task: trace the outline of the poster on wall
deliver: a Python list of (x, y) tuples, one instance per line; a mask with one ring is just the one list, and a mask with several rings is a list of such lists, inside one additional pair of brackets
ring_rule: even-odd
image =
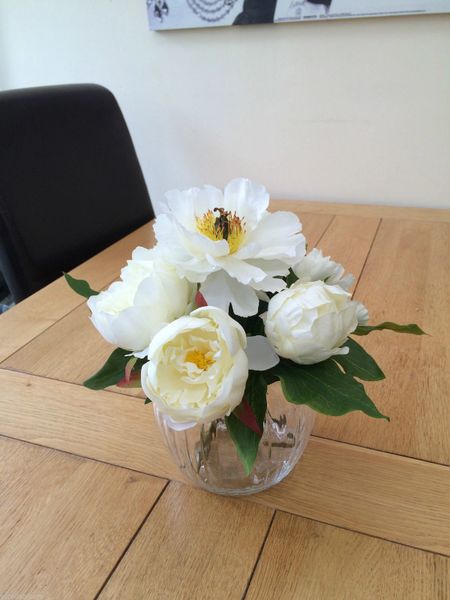
[(411, 14), (450, 13), (450, 0), (147, 0), (147, 7), (150, 28), (154, 30), (207, 27), (264, 23), (281, 23), (295, 21), (312, 21), (316, 20), (405, 15)]

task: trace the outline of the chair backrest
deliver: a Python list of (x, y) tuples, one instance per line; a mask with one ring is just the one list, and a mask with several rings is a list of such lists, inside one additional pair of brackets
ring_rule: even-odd
[(20, 89), (0, 93), (0, 267), (16, 302), (24, 298), (127, 234), (151, 219), (154, 215), (147, 189), (129, 132), (118, 104), (111, 92), (99, 85), (83, 84)]

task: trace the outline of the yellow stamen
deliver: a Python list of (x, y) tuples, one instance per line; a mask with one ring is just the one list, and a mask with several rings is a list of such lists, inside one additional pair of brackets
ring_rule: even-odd
[[(246, 231), (245, 226), (245, 221), (230, 211), (226, 211), (222, 208), (217, 208), (213, 210), (209, 210), (200, 217), (196, 218), (197, 227), (198, 231), (210, 239), (216, 241), (225, 239), (228, 243), (231, 254), (237, 251), (244, 239)], [(218, 212), (218, 217), (215, 213)]]
[(204, 370), (208, 370), (209, 368), (215, 361), (204, 353), (200, 351), (196, 350), (191, 350), (186, 353), (185, 362), (189, 362), (195, 364), (199, 369)]

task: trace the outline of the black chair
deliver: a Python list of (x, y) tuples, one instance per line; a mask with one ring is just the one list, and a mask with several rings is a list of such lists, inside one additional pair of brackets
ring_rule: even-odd
[(4, 279), (3, 275), (0, 270), (0, 314), (6, 311), (10, 307), (12, 302), (12, 298), (10, 294), (9, 289)]
[(154, 214), (147, 189), (129, 132), (118, 104), (111, 92), (99, 85), (83, 84), (20, 89), (0, 93), (0, 267), (15, 301), (18, 302), (111, 244), (153, 218)]

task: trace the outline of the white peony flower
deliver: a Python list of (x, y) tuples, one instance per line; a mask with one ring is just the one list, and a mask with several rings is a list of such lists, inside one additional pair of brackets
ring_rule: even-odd
[(241, 326), (221, 309), (207, 306), (196, 309), (188, 316), (184, 316), (169, 324), (156, 334), (149, 346), (148, 353), (149, 362), (144, 365), (141, 372), (142, 388), (157, 410), (164, 414), (169, 424), (175, 428), (182, 428), (229, 415), (242, 399), (248, 375), (248, 361), (245, 351), (247, 341), (245, 332)]
[(295, 214), (281, 211), (268, 213), (269, 195), (264, 187), (245, 179), (235, 179), (226, 186), (224, 192), (212, 186), (206, 186), (202, 189), (194, 188), (184, 191), (175, 190), (167, 193), (165, 202), (162, 207), (163, 213), (157, 217), (154, 228), (158, 243), (158, 249), (169, 262), (175, 265), (180, 276), (202, 284), (200, 289), (208, 304), (219, 307), (228, 312), (230, 302), (235, 313), (241, 316), (249, 316), (256, 313), (258, 308), (258, 292), (276, 292), (284, 289), (285, 283), (279, 276), (287, 275), (290, 266), (296, 264), (305, 252), (305, 240), (301, 232), (301, 224)]
[(321, 250), (314, 248), (295, 265), (292, 268), (299, 282), (303, 283), (321, 280), (330, 285), (338, 285), (343, 289), (348, 291), (353, 284), (355, 280), (354, 276), (350, 274), (344, 275), (345, 270), (342, 265), (334, 261), (329, 257), (324, 257)]
[(350, 294), (338, 286), (332, 286), (320, 281), (306, 283), (296, 282), (288, 289), (277, 294), (270, 300), (265, 321), (266, 335), (279, 355), (300, 364), (314, 364), (325, 360), (334, 355), (348, 353), (348, 347), (341, 348), (348, 336), (357, 326), (357, 304), (351, 300)]
[(196, 287), (185, 279), (181, 279), (174, 268), (162, 260), (151, 250), (137, 248), (133, 251), (132, 258), (121, 272), (121, 280), (113, 283), (108, 289), (88, 299), (87, 303), (92, 313), (91, 320), (102, 336), (110, 343), (137, 353), (147, 348), (154, 335), (166, 324), (191, 310)]

